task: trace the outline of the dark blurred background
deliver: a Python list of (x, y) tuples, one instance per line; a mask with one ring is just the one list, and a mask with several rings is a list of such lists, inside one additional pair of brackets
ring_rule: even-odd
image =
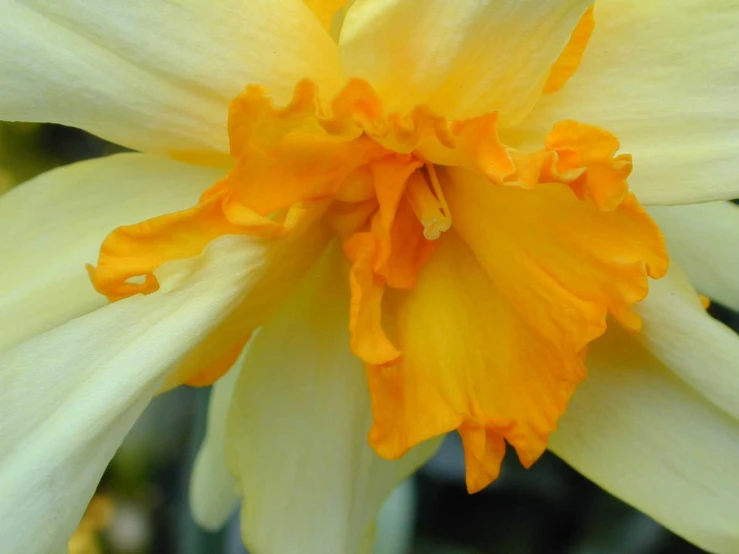
[[(514, 455), (507, 455), (500, 479), (485, 491), (469, 496), (464, 485), (464, 464), (459, 437), (450, 434), (435, 458), (414, 477), (413, 485), (416, 498), (415, 524), (408, 550), (410, 554), (691, 554), (703, 552), (589, 482), (553, 455), (547, 453), (531, 470), (522, 469)], [(138, 423), (111, 464), (79, 530), (70, 544), (70, 554), (243, 554), (236, 517), (221, 533), (206, 533), (197, 528), (189, 515), (186, 498), (190, 469), (203, 433), (209, 390), (183, 388), (156, 399)], [(122, 151), (118, 148), (78, 130), (54, 125), (0, 124), (0, 192), (53, 167)], [(739, 329), (738, 315), (717, 305), (710, 307), (713, 315)]]

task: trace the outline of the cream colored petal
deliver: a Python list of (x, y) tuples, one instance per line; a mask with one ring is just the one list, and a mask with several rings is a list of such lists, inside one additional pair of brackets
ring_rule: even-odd
[(227, 431), (227, 464), (237, 479), (243, 496), (242, 515), (242, 534), (247, 547), (261, 554), (338, 554), (371, 553), (371, 526), (383, 502), (392, 490), (435, 451), (438, 441), (424, 443), (401, 459), (393, 461), (381, 459), (368, 447), (367, 434), (371, 422), (370, 403), (363, 364), (350, 352), (348, 326), (349, 296), (341, 252), (334, 248), (314, 270), (298, 291), (262, 329), (250, 346), (234, 393)]
[(580, 18), (592, 2), (588, 0), (454, 0), (357, 0), (347, 14), (340, 36), (340, 56), (345, 73), (366, 79), (376, 87), (391, 109), (403, 111), (420, 104), (427, 104), (447, 117), (467, 117), (500, 109), (503, 124), (511, 124), (521, 119), (533, 106), (539, 97), (551, 67), (567, 43)]
[(257, 83), (267, 87), (281, 103), (288, 99), (297, 80), (310, 76), (329, 89), (338, 76), (337, 47), (302, 0), (245, 1), (241, 0), (156, 2), (137, 0), (113, 3), (90, 0), (0, 0), (0, 73), (4, 78), (0, 93), (0, 119), (55, 122), (80, 127), (109, 140), (138, 150), (202, 159), (227, 151), (226, 119), (229, 103), (247, 84)]
[(195, 203), (202, 192), (223, 175), (221, 170), (192, 166), (156, 157), (137, 154), (123, 154), (70, 165), (51, 171), (17, 187), (0, 198), (0, 253), (3, 269), (0, 273), (0, 350), (107, 304), (107, 300), (92, 288), (84, 264), (95, 262), (101, 242), (109, 232), (119, 225), (135, 223), (153, 216), (182, 209)]
[(236, 491), (236, 483), (225, 464), (226, 423), (234, 388), (239, 377), (241, 365), (240, 361), (222, 378), (212, 386), (208, 407), (206, 434), (195, 461), (191, 476), (189, 501), (193, 517), (200, 526), (211, 531), (219, 530), (228, 520), (238, 505), (239, 498)]
[(665, 234), (671, 256), (683, 268), (698, 291), (735, 310), (739, 310), (739, 207), (729, 202), (719, 202), (685, 206), (653, 207), (650, 212)]
[[(232, 393), (240, 372), (240, 365), (238, 365), (214, 385), (210, 397), (206, 435), (195, 462), (190, 484), (190, 505), (194, 519), (201, 527), (213, 531), (220, 529), (226, 523), (238, 505), (239, 498), (236, 492), (235, 480), (226, 467), (224, 458), (226, 417), (230, 404)], [(395, 489), (383, 505), (378, 515), (375, 535), (374, 550), (375, 554), (401, 554), (407, 551), (411, 543), (416, 505), (414, 481), (407, 480)], [(371, 535), (368, 542), (372, 542)]]
[(168, 369), (198, 341), (203, 339), (233, 303), (249, 289), (268, 255), (266, 246), (228, 236), (209, 247), (196, 270), (171, 291), (132, 297), (78, 318), (35, 337), (0, 354), (0, 478), (0, 543), (6, 553), (47, 554), (62, 551), (76, 526), (110, 458), (133, 423), (157, 389)]
[(650, 292), (646, 299), (635, 306), (635, 310), (644, 320), (642, 331), (635, 337), (657, 358), (709, 401), (739, 422), (739, 335), (735, 332), (710, 316), (701, 305), (696, 292), (674, 262), (668, 274), (664, 279), (650, 282)]
[(550, 442), (551, 449), (581, 473), (618, 497), (650, 515), (673, 531), (708, 551), (723, 554), (739, 553), (739, 423), (714, 407), (662, 365), (622, 331), (609, 330), (606, 336), (595, 343), (588, 356), (589, 377), (578, 389)]
[[(186, 356), (164, 382), (163, 389), (168, 389), (185, 383), (224, 359), (228, 361), (230, 353), (252, 335), (262, 324), (273, 316), (275, 311), (284, 300), (304, 278), (334, 236), (321, 217), (325, 204), (314, 206), (305, 213), (301, 222), (283, 239), (265, 240), (270, 250), (270, 256), (261, 267), (253, 290), (233, 304), (227, 316), (214, 328), (212, 333)], [(197, 264), (198, 257), (165, 264), (156, 274), (166, 281), (163, 286), (173, 287), (194, 260)]]
[(573, 119), (608, 129), (620, 139), (622, 150), (633, 154), (635, 168), (629, 182), (643, 204), (683, 204), (739, 197), (738, 161), (739, 139), (739, 44), (735, 31), (739, 23), (739, 4), (732, 0), (600, 0), (595, 5), (595, 30), (578, 71), (563, 90), (545, 98), (523, 124), (516, 141), (539, 144), (556, 120)]

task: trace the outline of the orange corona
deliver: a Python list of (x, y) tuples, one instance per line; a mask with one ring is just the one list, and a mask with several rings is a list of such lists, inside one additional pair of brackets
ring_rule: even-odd
[[(570, 120), (557, 123), (538, 151), (524, 152), (501, 143), (495, 112), (464, 121), (448, 121), (422, 106), (405, 115), (384, 113), (381, 101), (366, 82), (354, 79), (328, 104), (322, 103), (314, 83), (300, 82), (289, 105), (277, 109), (264, 89), (250, 85), (232, 104), (229, 128), (235, 165), (227, 176), (208, 190), (195, 207), (114, 231), (102, 245), (98, 266), (89, 270), (95, 287), (112, 300), (157, 290), (156, 269), (165, 261), (197, 255), (218, 235), (243, 234), (275, 239), (297, 230), (304, 221), (326, 221), (343, 245), (352, 297), (350, 319), (352, 349), (367, 365), (375, 418), (370, 440), (380, 455), (396, 458), (423, 439), (459, 428), (468, 452), (468, 486), (475, 491), (496, 477), (505, 438), (515, 447), (526, 466), (539, 457), (576, 384), (586, 376), (583, 361), (587, 343), (604, 333), (608, 312), (630, 329), (640, 325), (630, 306), (647, 294), (647, 276), (660, 277), (666, 271), (667, 258), (660, 232), (628, 191), (627, 180), (632, 164), (630, 156), (616, 154), (620, 144), (609, 132)], [(440, 304), (439, 313), (418, 312), (415, 299), (429, 286), (423, 272), (443, 245), (443, 258), (471, 269), (459, 279), (475, 279), (473, 267), (481, 269), (490, 291), (481, 290), (481, 296), (503, 295), (492, 311), (503, 323), (491, 343), (505, 338), (512, 353), (482, 363), (482, 368), (458, 367), (453, 354), (438, 371), (424, 363), (414, 344), (418, 338), (404, 327), (426, 328), (430, 317), (451, 317), (449, 311), (472, 308)], [(499, 386), (494, 375), (501, 370), (512, 379), (523, 401), (495, 397), (470, 399)], [(222, 363), (191, 381), (203, 385), (217, 378), (229, 365)], [(475, 341), (472, 332), (440, 340)], [(457, 381), (470, 381), (471, 390), (459, 390)]]
[[(343, 246), (351, 295), (349, 326), (353, 353), (365, 362), (373, 405), (374, 422), (369, 438), (378, 455), (395, 459), (422, 440), (456, 429), (461, 433), (466, 452), (468, 489), (478, 491), (497, 476), (507, 440), (527, 467), (539, 457), (577, 384), (586, 376), (584, 360), (588, 344), (605, 331), (608, 314), (627, 328), (638, 330), (641, 321), (629, 308), (647, 295), (647, 277), (659, 278), (666, 272), (668, 260), (661, 233), (627, 189), (632, 157), (618, 153), (619, 141), (607, 131), (575, 121), (559, 121), (535, 151), (504, 144), (499, 136), (497, 112), (451, 122), (421, 105), (407, 113), (387, 113), (379, 96), (366, 81), (351, 78), (333, 99), (325, 101), (312, 81), (299, 82), (288, 105), (276, 108), (265, 89), (250, 85), (232, 102), (228, 128), (234, 165), (226, 177), (208, 189), (194, 207), (116, 230), (103, 242), (97, 267), (88, 269), (96, 289), (113, 300), (158, 290), (156, 271), (166, 261), (195, 256), (219, 235), (242, 234), (275, 241), (316, 224), (327, 225)], [(544, 91), (558, 90), (576, 69), (592, 30), (592, 12), (588, 10), (550, 73)], [(246, 332), (220, 362), (189, 379), (191, 384), (206, 385), (224, 374), (249, 336)], [(438, 317), (453, 322), (456, 336), (438, 335)]]

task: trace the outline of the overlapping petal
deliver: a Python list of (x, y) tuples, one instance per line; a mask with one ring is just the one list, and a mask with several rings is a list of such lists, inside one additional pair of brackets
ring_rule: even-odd
[(125, 146), (150, 152), (212, 162), (228, 150), (226, 127), (228, 104), (249, 82), (264, 85), (281, 101), (287, 100), (296, 82), (308, 76), (330, 90), (338, 78), (337, 47), (302, 0), (277, 0), (269, 2), (219, 1), (217, 6), (204, 0), (187, 0), (171, 3), (133, 0), (113, 5), (92, 0), (3, 0), (0, 4), (0, 74), (4, 75), (0, 94), (0, 118), (9, 120), (48, 121), (79, 127)]
[(226, 238), (214, 243), (177, 288), (149, 296), (140, 295), (104, 307), (41, 334), (0, 354), (0, 490), (0, 543), (5, 551), (38, 554), (62, 551), (86, 507), (109, 460), (166, 375), (170, 368), (221, 321), (231, 305), (253, 286), (255, 271), (266, 257), (263, 245), (245, 245), (242, 240)]
[[(248, 249), (257, 244), (265, 249), (265, 255), (253, 269), (253, 286), (233, 302), (227, 314), (217, 322), (212, 332), (181, 360), (177, 367), (164, 381), (164, 388), (168, 389), (186, 383), (198, 386), (211, 384), (229, 370), (253, 332), (272, 316), (275, 310), (302, 280), (321, 254), (330, 238), (330, 232), (323, 221), (308, 223), (285, 237), (276, 239), (258, 239), (250, 237), (238, 237), (242, 242), (242, 247)], [(166, 275), (166, 282), (162, 286), (170, 289), (178, 286), (184, 269), (200, 265), (200, 257), (168, 262), (156, 273)]]
[(739, 423), (711, 404), (623, 332), (609, 329), (605, 337), (595, 342), (588, 357), (589, 376), (574, 395), (557, 431), (551, 437), (551, 449), (577, 470), (623, 500), (635, 506), (675, 532), (708, 551), (723, 554), (732, 554), (739, 550), (739, 524), (736, 517), (739, 509)]
[(675, 263), (665, 278), (650, 283), (650, 292), (646, 299), (635, 307), (635, 311), (641, 315), (644, 322), (643, 331), (636, 336), (637, 340), (657, 358), (714, 405), (739, 421), (739, 369), (739, 337), (736, 332), (710, 316), (701, 305), (698, 295)]
[(438, 441), (422, 445), (401, 460), (389, 461), (379, 458), (366, 442), (371, 416), (363, 365), (349, 350), (348, 313), (349, 296), (339, 248), (330, 252), (295, 295), (285, 303), (276, 316), (262, 328), (249, 347), (233, 397), (227, 431), (227, 464), (237, 478), (243, 498), (242, 513), (242, 534), (247, 547), (265, 554), (322, 554), (328, 552), (371, 552), (371, 526), (383, 501), (396, 485), (434, 452)]
[(100, 244), (107, 234), (119, 225), (128, 224), (165, 212), (181, 209), (196, 201), (200, 193), (224, 173), (220, 170), (198, 167), (139, 154), (123, 154), (67, 166), (44, 174), (19, 186), (0, 198), (0, 232), (3, 267), (0, 280), (0, 350), (106, 304), (107, 300), (93, 289), (84, 265), (95, 260)]
[(539, 0), (517, 1), (463, 0), (358, 0), (349, 8), (339, 40), (342, 65), (346, 74), (366, 79), (377, 89), (391, 111), (405, 112), (417, 105), (427, 104), (438, 113), (450, 118), (465, 118), (500, 109), (503, 124), (511, 124), (521, 119), (534, 105), (541, 93), (552, 65), (560, 55), (582, 15), (591, 3), (587, 0)]
[(666, 236), (671, 257), (680, 264), (698, 291), (727, 306), (739, 311), (739, 258), (738, 254), (739, 242), (739, 207), (729, 202), (719, 202), (685, 206), (655, 207), (649, 210)]
[(562, 90), (544, 98), (517, 131), (517, 137), (507, 137), (508, 142), (535, 142), (556, 121), (569, 118), (606, 128), (620, 139), (623, 151), (634, 154), (634, 168), (629, 183), (643, 204), (679, 204), (739, 198), (738, 162), (739, 136), (736, 131), (739, 126), (739, 44), (734, 33), (739, 22), (739, 10), (734, 0), (599, 0), (595, 5), (595, 30), (577, 72)]

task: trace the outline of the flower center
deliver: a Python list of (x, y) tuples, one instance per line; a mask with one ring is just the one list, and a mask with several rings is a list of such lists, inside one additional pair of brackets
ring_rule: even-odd
[[(440, 236), (452, 227), (452, 213), (445, 197), (445, 167), (456, 167), (481, 174), (493, 185), (533, 190), (547, 183), (563, 183), (579, 198), (606, 212), (619, 208), (626, 197), (631, 157), (617, 154), (619, 142), (607, 131), (570, 121), (557, 123), (540, 151), (522, 152), (504, 145), (498, 137), (496, 112), (461, 121), (447, 121), (421, 105), (408, 114), (384, 114), (381, 101), (366, 82), (353, 78), (328, 106), (321, 103), (316, 86), (307, 80), (297, 84), (292, 101), (285, 108), (276, 108), (263, 88), (251, 85), (232, 102), (229, 124), (231, 152), (237, 163), (225, 178), (206, 191), (194, 208), (114, 231), (102, 245), (98, 267), (89, 270), (96, 289), (114, 301), (138, 293), (149, 293), (159, 289), (154, 270), (166, 261), (198, 254), (211, 240), (225, 233), (277, 237), (289, 232), (306, 213), (320, 211), (343, 244), (345, 254), (352, 263), (350, 278), (352, 294), (351, 328), (353, 352), (368, 363), (382, 366), (396, 362), (401, 355), (382, 330), (383, 288), (412, 289), (424, 265), (433, 254)], [(180, 240), (182, 227), (188, 228), (186, 240)]]
[(452, 222), (449, 208), (445, 200), (437, 174), (433, 164), (427, 164), (425, 168), (428, 176), (427, 182), (431, 187), (423, 185), (427, 183), (418, 183), (418, 179), (408, 183), (408, 188), (406, 192), (409, 201), (414, 213), (424, 228), (423, 235), (426, 240), (437, 240), (442, 233), (450, 229)]
[[(620, 142), (607, 131), (570, 120), (556, 123), (539, 150), (523, 151), (502, 143), (498, 134), (496, 112), (451, 122), (421, 106), (407, 114), (385, 113), (382, 102), (366, 82), (352, 79), (330, 103), (323, 104), (313, 83), (300, 82), (289, 105), (277, 109), (264, 89), (251, 85), (233, 101), (228, 125), (234, 164), (227, 176), (207, 190), (193, 208), (115, 230), (103, 243), (97, 268), (88, 268), (96, 289), (114, 300), (159, 289), (155, 271), (166, 261), (198, 255), (214, 238), (229, 234), (251, 235), (281, 242), (320, 226), (322, 238), (329, 228), (341, 243), (349, 264), (351, 349), (367, 365), (374, 419), (369, 441), (381, 457), (395, 458), (427, 438), (458, 428), (468, 455), (468, 488), (476, 491), (495, 478), (508, 440), (526, 466), (540, 456), (574, 388), (586, 375), (584, 360), (588, 344), (604, 332), (609, 313), (624, 326), (638, 330), (640, 321), (630, 308), (647, 294), (647, 276), (658, 278), (666, 272), (667, 258), (660, 232), (628, 190), (631, 156), (617, 153)], [(232, 354), (187, 382), (203, 385), (218, 378), (230, 365), (253, 327), (229, 334)], [(251, 311), (249, 325), (259, 325)]]

